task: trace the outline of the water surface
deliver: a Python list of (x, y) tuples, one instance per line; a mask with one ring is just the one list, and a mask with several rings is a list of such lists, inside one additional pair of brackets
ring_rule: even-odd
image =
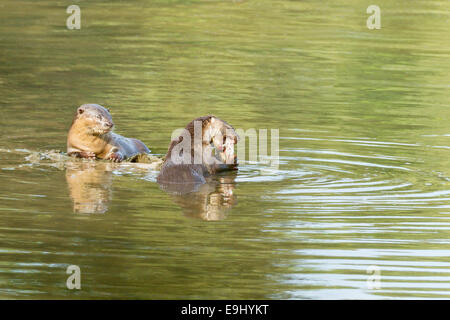
[[(367, 30), (365, 1), (168, 1), (77, 1), (82, 11), (81, 30), (69, 30), (65, 27), (69, 2), (5, 0), (0, 4), (0, 129), (0, 298), (232, 299), (331, 299), (450, 298), (450, 156), (449, 97), (450, 51), (448, 1), (377, 1), (382, 11), (382, 30)], [(242, 129), (278, 128), (280, 133), (280, 165), (277, 171), (261, 163), (242, 163), (237, 173), (217, 176), (211, 184), (189, 196), (172, 195), (161, 189), (155, 181), (156, 171), (144, 165), (40, 159), (38, 153), (47, 150), (65, 150), (66, 135), (76, 108), (83, 103), (99, 103), (111, 109), (117, 133), (143, 140), (157, 156), (165, 155), (172, 131), (200, 115), (213, 114)], [(82, 290), (66, 289), (66, 268), (73, 264), (81, 267)], [(367, 268), (375, 265), (381, 269), (381, 289), (367, 288)]]

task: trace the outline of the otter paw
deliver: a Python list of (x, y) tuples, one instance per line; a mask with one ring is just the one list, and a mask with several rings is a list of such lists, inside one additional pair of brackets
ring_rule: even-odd
[(124, 159), (122, 155), (118, 153), (113, 153), (109, 155), (108, 159), (114, 162), (120, 162)]
[(79, 153), (78, 152), (78, 156), (81, 158), (92, 159), (96, 159), (96, 154), (94, 152), (84, 151)]

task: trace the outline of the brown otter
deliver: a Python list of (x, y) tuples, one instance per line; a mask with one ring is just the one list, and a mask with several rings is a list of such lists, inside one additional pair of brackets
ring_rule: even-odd
[(173, 183), (196, 184), (206, 182), (205, 177), (220, 171), (237, 169), (237, 161), (234, 151), (234, 146), (237, 142), (239, 138), (233, 127), (224, 121), (212, 115), (197, 118), (190, 122), (183, 131), (182, 135), (171, 141), (157, 180), (161, 184)]
[(73, 156), (81, 158), (88, 158), (93, 159), (97, 158), (111, 160), (115, 162), (120, 162), (126, 159), (131, 159), (141, 154), (146, 154), (151, 152), (146, 145), (139, 140), (131, 138), (126, 138), (112, 132), (114, 125), (109, 110), (98, 104), (84, 104), (78, 108), (69, 131), (67, 141), (67, 151), (69, 156)]

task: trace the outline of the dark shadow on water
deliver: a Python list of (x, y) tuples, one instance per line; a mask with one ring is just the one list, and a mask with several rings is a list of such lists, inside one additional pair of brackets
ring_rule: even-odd
[(236, 171), (229, 171), (231, 172), (222, 173), (212, 177), (207, 178), (207, 182), (203, 184), (194, 184), (188, 183), (184, 184), (166, 183), (160, 183), (160, 188), (170, 194), (175, 204), (179, 205), (182, 209), (184, 215), (191, 218), (195, 218), (210, 221), (216, 221), (225, 219), (229, 210), (237, 203), (237, 198), (234, 192), (236, 175)]

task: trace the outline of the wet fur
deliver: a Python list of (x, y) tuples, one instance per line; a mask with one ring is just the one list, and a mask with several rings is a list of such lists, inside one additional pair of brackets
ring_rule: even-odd
[(133, 158), (140, 154), (146, 154), (151, 152), (146, 145), (139, 140), (131, 138), (127, 138), (112, 132), (114, 125), (111, 115), (107, 109), (97, 104), (85, 104), (78, 108), (69, 131), (67, 141), (67, 151), (69, 155), (81, 158), (95, 158), (111, 160), (117, 162), (127, 159)]
[[(208, 176), (220, 171), (231, 170), (236, 169), (237, 164), (235, 160), (232, 164), (221, 163), (215, 164), (209, 164), (204, 161), (203, 154), (202, 156), (202, 164), (194, 164), (194, 157), (195, 153), (194, 146), (194, 125), (195, 121), (201, 121), (202, 125), (202, 140), (203, 146), (209, 142), (204, 140), (208, 131), (212, 127), (211, 122), (213, 117), (215, 122), (214, 127), (218, 130), (232, 129), (234, 133), (234, 128), (224, 121), (212, 115), (197, 118), (191, 121), (185, 128), (191, 137), (191, 164), (175, 164), (171, 158), (174, 147), (183, 141), (183, 135), (171, 141), (163, 164), (156, 180), (160, 183), (180, 183), (193, 184), (204, 183), (206, 182), (205, 178)], [(235, 135), (233, 137), (235, 144), (237, 141), (239, 136)], [(216, 145), (215, 140), (213, 145)]]

